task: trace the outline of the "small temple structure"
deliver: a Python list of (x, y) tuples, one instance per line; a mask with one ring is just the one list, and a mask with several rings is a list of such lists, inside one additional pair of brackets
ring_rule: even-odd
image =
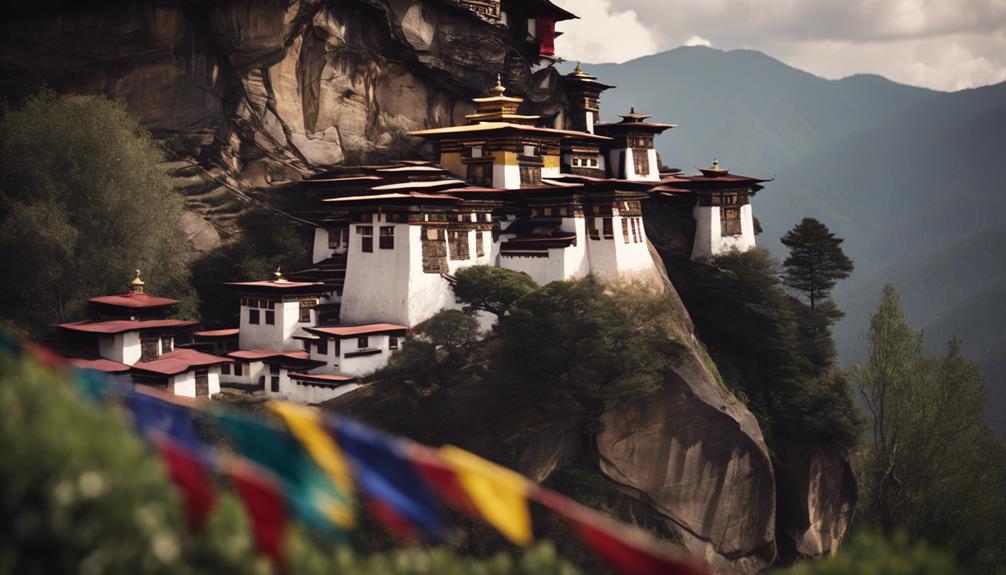
[[(717, 162), (693, 175), (662, 167), (654, 139), (674, 127), (631, 109), (614, 122), (602, 122), (600, 98), (609, 87), (579, 66), (564, 76), (550, 70), (565, 97), (560, 112), (543, 118), (525, 98), (508, 93), (501, 74), (485, 94), (471, 99), (471, 110), (458, 125), (428, 127), (410, 134), (430, 144), (432, 160), (402, 160), (376, 165), (340, 166), (302, 181), (295, 191), (311, 208), (306, 216), (314, 226), (310, 266), (284, 275), (278, 268), (272, 279), (229, 282), (239, 314), (238, 326), (201, 331), (194, 322), (166, 318), (177, 301), (145, 294), (138, 272), (127, 294), (91, 298), (96, 321), (59, 325), (76, 364), (130, 377), (135, 382), (194, 397), (214, 395), (223, 385), (308, 403), (320, 403), (355, 389), (399, 350), (409, 330), (446, 308), (458, 308), (451, 286), (455, 272), (470, 265), (494, 266), (528, 274), (539, 285), (591, 275), (607, 281), (627, 280), (662, 285), (644, 229), (648, 206), (672, 209), (695, 224), (683, 227), (691, 235), (690, 258), (701, 259), (731, 250), (754, 249), (757, 227), (750, 200), (767, 180), (733, 174)], [(461, 9), (508, 29), (530, 68), (554, 65), (555, 23), (576, 17), (547, 0), (451, 0)], [(496, 317), (481, 315), (482, 326), (490, 326)]]

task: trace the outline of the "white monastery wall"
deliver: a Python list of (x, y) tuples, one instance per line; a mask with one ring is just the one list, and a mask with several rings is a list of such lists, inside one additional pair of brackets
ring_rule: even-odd
[(334, 249), (329, 248), (329, 237), (328, 230), (322, 227), (316, 227), (315, 229), (312, 253), (312, 263), (317, 263), (329, 258), (335, 253)]
[(696, 228), (695, 239), (692, 252), (692, 259), (699, 259), (736, 249), (740, 251), (745, 251), (756, 247), (752, 210), (752, 205), (749, 203), (740, 207), (741, 227), (741, 234), (736, 236), (722, 236), (720, 222), (720, 208), (716, 206), (696, 206), (693, 210), (693, 214), (696, 221)]
[(288, 378), (286, 387), (281, 389), (279, 397), (300, 403), (309, 404), (318, 404), (335, 398), (361, 387), (356, 383), (348, 383), (335, 387), (323, 385), (313, 384), (309, 382), (302, 382)]
[[(139, 361), (141, 354), (141, 349), (140, 336), (138, 331), (129, 331), (127, 332), (99, 337), (99, 355), (104, 358), (128, 365), (132, 365)], [(160, 346), (159, 340), (157, 345)]]
[[(341, 319), (342, 323), (366, 323), (387, 322), (408, 325), (409, 315), (410, 276), (415, 268), (422, 274), (420, 227), (406, 224), (384, 224), (394, 226), (394, 249), (379, 249), (379, 224), (361, 224), (373, 226), (373, 252), (363, 252), (361, 237), (358, 233), (359, 224), (353, 223), (350, 227), (349, 255), (342, 298)], [(425, 274), (433, 276), (442, 281), (438, 274)]]
[(493, 187), (498, 188), (514, 189), (520, 187), (520, 173), (518, 165), (507, 165), (500, 163), (493, 164)]

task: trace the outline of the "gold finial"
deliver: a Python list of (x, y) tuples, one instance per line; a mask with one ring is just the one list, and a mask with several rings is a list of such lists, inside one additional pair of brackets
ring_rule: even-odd
[(490, 90), (499, 96), (502, 96), (506, 89), (502, 84), (501, 79), (501, 74), (498, 72), (495, 86)]
[(579, 76), (584, 75), (584, 73), (582, 69), (582, 63), (578, 61), (575, 68), (574, 73), (575, 75)]
[(630, 106), (630, 114), (636, 114), (636, 112), (634, 106)]
[(714, 170), (719, 170), (719, 164), (718, 159), (714, 158), (711, 168)]
[(273, 275), (274, 275), (274, 281), (276, 282), (280, 282), (285, 281), (282, 274), (281, 267), (278, 265)]
[(141, 280), (141, 270), (137, 269), (135, 271), (135, 277), (131, 283), (131, 289), (132, 293), (140, 294), (144, 293), (144, 287), (145, 283)]

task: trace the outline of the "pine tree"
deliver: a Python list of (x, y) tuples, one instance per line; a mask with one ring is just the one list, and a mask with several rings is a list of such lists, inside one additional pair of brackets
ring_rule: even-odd
[(790, 249), (790, 254), (783, 263), (784, 271), (781, 279), (783, 284), (804, 294), (809, 301), (811, 309), (815, 309), (817, 302), (827, 299), (836, 282), (849, 276), (853, 269), (853, 262), (844, 253), (841, 247), (843, 239), (836, 237), (824, 224), (813, 218), (805, 218), (781, 238), (781, 242)]

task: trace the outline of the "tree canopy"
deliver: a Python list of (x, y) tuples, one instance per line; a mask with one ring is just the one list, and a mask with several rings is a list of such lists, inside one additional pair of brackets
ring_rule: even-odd
[(889, 533), (904, 527), (910, 536), (956, 551), (962, 564), (974, 573), (997, 573), (1006, 559), (1006, 442), (996, 437), (982, 418), (987, 396), (986, 384), (975, 364), (962, 355), (959, 340), (948, 342), (945, 356), (925, 357), (922, 333), (911, 328), (902, 312), (897, 292), (888, 284), (866, 334), (869, 351), (868, 361), (853, 368), (852, 376), (871, 421), (869, 449), (863, 468), (862, 518)]
[[(677, 320), (672, 304), (665, 295), (608, 290), (592, 277), (583, 279), (551, 283), (530, 293), (516, 302), (497, 328), (501, 340), (494, 371), (512, 379), (523, 392), (549, 398), (550, 404), (571, 407), (590, 416), (600, 415), (608, 401), (633, 399), (656, 391), (664, 381), (668, 370), (681, 360), (683, 348), (674, 330)], [(649, 317), (647, 322), (635, 321), (642, 315)], [(644, 308), (646, 313), (633, 313)]]
[(0, 280), (2, 315), (37, 330), (47, 324), (79, 318), (88, 296), (125, 292), (134, 269), (143, 269), (146, 283), (161, 295), (184, 296), (190, 294), (183, 242), (177, 226), (183, 203), (160, 164), (163, 157), (152, 139), (123, 106), (99, 96), (60, 96), (44, 90), (16, 108), (5, 107), (0, 118), (0, 258), (6, 266)]
[(811, 310), (816, 309), (818, 303), (828, 298), (837, 280), (847, 278), (853, 270), (853, 262), (844, 253), (841, 246), (844, 240), (836, 236), (824, 224), (813, 218), (803, 218), (800, 223), (782, 237), (781, 242), (790, 249), (790, 253), (783, 263), (784, 271), (782, 277), (783, 284), (803, 294), (808, 299)]
[(469, 266), (456, 271), (453, 288), (457, 301), (466, 305), (469, 309), (486, 311), (501, 317), (507, 314), (513, 303), (537, 288), (537, 284), (525, 273), (492, 266)]

